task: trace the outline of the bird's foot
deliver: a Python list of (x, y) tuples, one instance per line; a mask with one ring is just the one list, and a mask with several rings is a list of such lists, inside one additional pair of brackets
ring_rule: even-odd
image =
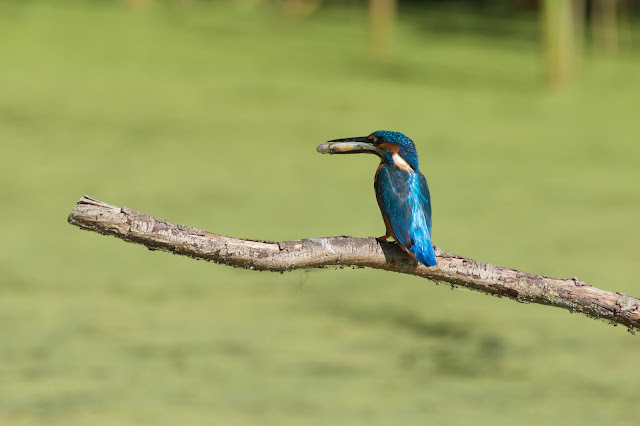
[(389, 235), (384, 235), (375, 239), (377, 239), (379, 241), (387, 243), (389, 242), (388, 239), (392, 237)]

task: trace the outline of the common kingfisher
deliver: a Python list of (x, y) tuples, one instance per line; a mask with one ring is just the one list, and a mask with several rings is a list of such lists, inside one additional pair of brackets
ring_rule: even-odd
[(375, 131), (368, 136), (347, 138), (333, 140), (318, 146), (317, 151), (321, 153), (336, 154), (369, 153), (377, 155), (381, 160), (374, 179), (374, 186), (377, 200), (386, 228), (386, 234), (378, 239), (385, 241), (392, 236), (400, 246), (420, 263), (429, 266), (435, 266), (437, 262), (431, 240), (432, 214), (430, 195), (426, 179), (419, 170), (417, 152), (414, 144), (410, 138), (400, 132), (388, 131)]

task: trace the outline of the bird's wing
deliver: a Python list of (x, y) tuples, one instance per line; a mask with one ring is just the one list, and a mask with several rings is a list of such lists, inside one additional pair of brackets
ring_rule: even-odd
[(402, 171), (392, 166), (385, 166), (379, 170), (376, 188), (381, 211), (391, 225), (395, 237), (399, 244), (409, 251), (420, 262), (426, 265), (432, 266), (436, 264), (436, 260), (431, 241), (431, 208), (429, 190), (425, 179), (419, 172), (415, 173)]
[(427, 219), (427, 224), (429, 235), (431, 235), (432, 221), (432, 214), (430, 194), (426, 178), (419, 171), (417, 174), (418, 178), (419, 192), (421, 196), (421, 204), (424, 210), (424, 213)]

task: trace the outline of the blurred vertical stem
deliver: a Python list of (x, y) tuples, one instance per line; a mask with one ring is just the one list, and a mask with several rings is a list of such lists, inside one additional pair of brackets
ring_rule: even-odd
[(584, 50), (585, 30), (586, 26), (585, 22), (586, 18), (586, 12), (587, 0), (573, 0), (573, 17), (574, 37), (575, 67), (579, 68), (581, 58)]
[(370, 46), (373, 56), (377, 59), (386, 59), (389, 54), (393, 30), (397, 7), (397, 0), (369, 0), (370, 30)]
[(575, 57), (574, 5), (572, 0), (542, 0), (542, 24), (545, 74), (546, 83), (553, 88), (557, 88), (566, 85), (573, 77)]
[(611, 55), (615, 55), (618, 51), (618, 33), (617, 16), (619, 0), (593, 0), (591, 4), (591, 26), (594, 48), (600, 52)]

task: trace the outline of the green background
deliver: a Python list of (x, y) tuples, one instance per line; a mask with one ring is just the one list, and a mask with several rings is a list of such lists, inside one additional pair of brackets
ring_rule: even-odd
[(380, 236), (384, 230), (371, 185), (377, 161), (369, 156), (322, 157), (314, 148), (328, 139), (366, 134), (377, 129), (400, 130), (413, 137), (433, 193), (435, 243), (448, 252), (541, 274), (579, 279), (608, 290), (640, 295), (637, 277), (640, 254), (639, 52), (627, 50), (615, 58), (583, 57), (578, 80), (564, 91), (550, 92), (542, 88), (537, 16), (502, 19), (442, 8), (401, 12), (391, 55), (383, 62), (369, 58), (365, 10), (324, 8), (300, 23), (286, 20), (270, 9), (205, 3), (186, 8), (164, 3), (137, 12), (115, 2), (30, 2), (0, 3), (0, 424), (221, 424), (248, 425), (353, 424), (638, 424), (640, 341), (625, 330), (554, 308), (516, 303), (389, 272), (345, 269), (271, 274), (234, 269), (155, 252), (71, 227), (65, 218), (82, 194), (225, 235), (273, 241), (335, 235)]

